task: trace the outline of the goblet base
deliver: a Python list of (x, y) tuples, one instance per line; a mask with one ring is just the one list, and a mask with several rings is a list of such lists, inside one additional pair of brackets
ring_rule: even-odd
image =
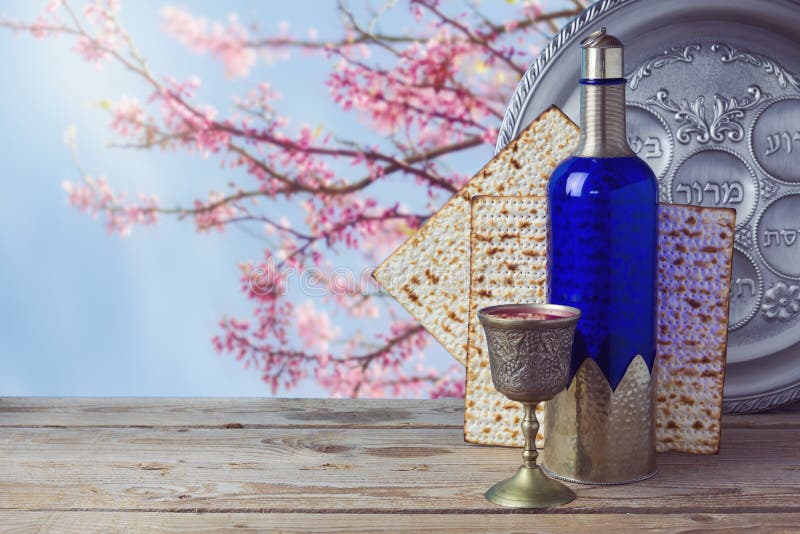
[(572, 490), (562, 483), (550, 478), (537, 467), (528, 467), (522, 466), (514, 476), (498, 483), (488, 490), (485, 495), (489, 501), (502, 506), (516, 508), (539, 508), (567, 504), (575, 499), (575, 495)]

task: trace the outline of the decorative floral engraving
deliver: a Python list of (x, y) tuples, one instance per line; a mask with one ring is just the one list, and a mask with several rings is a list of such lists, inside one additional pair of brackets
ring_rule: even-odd
[(741, 248), (745, 250), (750, 250), (753, 246), (753, 241), (752, 229), (750, 225), (748, 224), (736, 231), (735, 236), (735, 244)]
[(746, 90), (750, 97), (745, 96), (740, 101), (734, 97), (727, 98), (718, 94), (714, 94), (713, 117), (710, 121), (706, 118), (705, 97), (700, 95), (691, 103), (685, 98), (678, 104), (669, 98), (669, 92), (665, 89), (658, 90), (655, 96), (648, 98), (647, 102), (651, 104), (674, 114), (676, 121), (681, 124), (676, 133), (677, 140), (683, 144), (689, 144), (692, 134), (696, 134), (696, 139), (700, 144), (705, 144), (711, 141), (718, 143), (724, 142), (726, 138), (734, 143), (742, 140), (744, 136), (744, 129), (739, 121), (745, 116), (745, 111), (753, 109), (763, 101), (770, 98), (769, 94), (763, 93), (760, 87), (756, 85), (752, 85)]
[(723, 63), (742, 62), (763, 68), (764, 71), (775, 76), (779, 84), (783, 89), (790, 85), (800, 92), (800, 77), (788, 71), (777, 62), (765, 56), (742, 49), (737, 49), (726, 44), (720, 43), (716, 43), (711, 46), (711, 50), (715, 52), (721, 51), (722, 54), (720, 58)]
[(765, 293), (764, 302), (762, 306), (763, 315), (769, 320), (777, 318), (783, 321), (788, 321), (800, 311), (800, 285), (788, 285), (782, 282), (775, 282)]
[(653, 70), (661, 68), (665, 66), (680, 62), (685, 63), (692, 63), (695, 58), (693, 53), (701, 50), (701, 44), (691, 44), (683, 48), (675, 47), (665, 50), (663, 54), (655, 57), (651, 59), (639, 67), (628, 79), (628, 86), (630, 90), (636, 90), (641, 80), (651, 75)]
[(535, 400), (549, 399), (567, 386), (572, 342), (575, 325), (561, 328), (541, 330), (518, 330), (491, 328), (485, 329), (493, 382), (497, 390), (510, 398), (517, 400), (528, 398)]
[(773, 197), (777, 193), (779, 189), (778, 185), (771, 181), (766, 180), (762, 180), (760, 186), (761, 195), (763, 199), (767, 200)]

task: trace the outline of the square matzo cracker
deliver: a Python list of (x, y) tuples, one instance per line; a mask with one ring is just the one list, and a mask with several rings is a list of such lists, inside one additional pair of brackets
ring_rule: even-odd
[(523, 415), (521, 405), (508, 399), (496, 391), (492, 383), (485, 333), (477, 317), (478, 310), (487, 306), (510, 303), (545, 303), (546, 275), (547, 197), (473, 197), (472, 210), (467, 371), (465, 403), (465, 440), (469, 442), (496, 445), (508, 445), (523, 443), (519, 425)]
[(666, 204), (659, 208), (658, 260), (657, 391), (657, 443), (659, 452), (669, 450), (709, 454), (719, 452), (729, 312), (729, 300), (735, 217), (735, 210), (726, 208), (708, 208)]

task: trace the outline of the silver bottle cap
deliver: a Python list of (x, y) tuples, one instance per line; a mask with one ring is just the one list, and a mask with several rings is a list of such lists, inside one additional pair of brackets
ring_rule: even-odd
[(623, 78), (623, 44), (619, 39), (606, 33), (606, 28), (603, 27), (587, 36), (581, 43), (582, 51), (582, 59), (581, 78), (590, 80), (607, 79), (618, 79)]

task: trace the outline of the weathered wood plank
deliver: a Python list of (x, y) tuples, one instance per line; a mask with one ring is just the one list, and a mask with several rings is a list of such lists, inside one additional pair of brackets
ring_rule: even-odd
[[(413, 400), (383, 399), (338, 399), (334, 401), (321, 399), (209, 398), (106, 398), (0, 397), (0, 426), (37, 426), (160, 427), (164, 426), (207, 427), (241, 426), (252, 428), (303, 428), (307, 427), (374, 428), (438, 428), (442, 427), (461, 428), (463, 420), (463, 399)], [(800, 402), (792, 406), (760, 414), (724, 416), (724, 428), (800, 428)]]
[(518, 513), (488, 516), (469, 514), (329, 514), (309, 515), (305, 514), (193, 513), (61, 512), (0, 512), (0, 532), (35, 533), (43, 530), (80, 534), (95, 532), (121, 531), (170, 532), (178, 530), (195, 533), (240, 532), (251, 530), (289, 532), (382, 532), (391, 531), (429, 533), (434, 532), (461, 534), (479, 529), (488, 529), (493, 532), (528, 531), (557, 533), (641, 531), (660, 532), (795, 532), (800, 524), (800, 514), (743, 514), (739, 515), (697, 514), (618, 515), (612, 514), (577, 514), (570, 517), (522, 514)]
[(174, 426), (203, 428), (212, 427), (280, 428), (434, 428), (447, 427), (460, 428), (463, 423), (463, 399), (421, 400), (381, 399), (358, 400), (235, 398), (104, 398), (0, 397), (0, 426), (44, 426), (153, 427)]
[[(445, 428), (367, 429), (260, 429), (168, 428), (5, 428), (0, 434), (0, 508), (36, 510), (104, 510), (244, 512), (263, 513), (291, 512), (324, 513), (332, 511), (418, 513), (507, 512), (484, 501), (483, 491), (503, 476), (512, 473), (519, 460), (519, 450), (463, 445), (460, 429)], [(578, 499), (570, 505), (548, 511), (554, 514), (599, 513), (800, 513), (800, 429), (731, 429), (724, 431), (722, 452), (719, 456), (660, 455), (661, 470), (655, 478), (635, 485), (606, 487), (576, 486)]]

